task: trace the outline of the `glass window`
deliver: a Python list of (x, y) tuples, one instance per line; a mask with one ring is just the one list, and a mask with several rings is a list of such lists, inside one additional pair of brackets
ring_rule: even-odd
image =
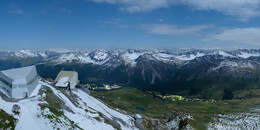
[(0, 77), (0, 81), (2, 82), (11, 88), (12, 86), (12, 84), (11, 84), (5, 80)]

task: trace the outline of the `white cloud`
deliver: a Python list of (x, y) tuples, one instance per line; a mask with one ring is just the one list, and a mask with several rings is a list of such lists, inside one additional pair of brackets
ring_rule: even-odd
[(170, 0), (91, 0), (98, 3), (104, 3), (117, 4), (121, 5), (121, 9), (126, 10), (130, 12), (142, 12), (151, 11), (160, 8), (167, 8), (170, 4)]
[(221, 41), (225, 41), (241, 43), (247, 44), (260, 45), (260, 28), (236, 28), (234, 29), (227, 29), (220, 33), (214, 36), (212, 36), (214, 40), (215, 39)]
[(123, 21), (120, 19), (109, 19), (111, 20), (103, 21), (98, 21), (101, 23), (114, 25), (118, 25)]
[(120, 19), (109, 19), (111, 20), (103, 21), (99, 21), (99, 23), (103, 24), (110, 25), (114, 26), (118, 28), (128, 28), (129, 26), (121, 23), (124, 21)]
[(241, 20), (248, 20), (248, 19), (260, 16), (260, 0), (181, 0), (181, 3), (184, 4), (188, 5), (196, 9), (201, 10), (213, 10), (224, 13), (224, 14), (233, 16), (237, 17)]
[(24, 11), (20, 9), (12, 11), (9, 11), (9, 13), (17, 14), (21, 14), (20, 15), (24, 14)]
[(160, 22), (164, 22), (166, 20), (162, 19), (157, 20)]
[(117, 4), (121, 6), (121, 9), (126, 10), (130, 12), (145, 12), (155, 10), (161, 8), (167, 8), (171, 6), (175, 6), (180, 4), (188, 6), (197, 10), (210, 10), (217, 11), (223, 13), (227, 15), (233, 16), (245, 21), (251, 18), (257, 17), (260, 16), (260, 0), (90, 0), (99, 3), (104, 3)]
[(71, 11), (67, 9), (63, 8), (60, 10), (60, 11), (69, 15), (71, 14)]
[(183, 27), (178, 27), (174, 25), (164, 24), (154, 24), (152, 25), (144, 25), (145, 28), (148, 33), (156, 34), (171, 35), (184, 35), (182, 36), (190, 34), (196, 34), (200, 32), (205, 29), (209, 28), (211, 26), (203, 25), (199, 26)]

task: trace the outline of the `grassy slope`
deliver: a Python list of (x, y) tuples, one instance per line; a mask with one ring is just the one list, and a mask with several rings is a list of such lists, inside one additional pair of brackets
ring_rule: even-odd
[[(91, 94), (95, 97), (99, 98), (105, 102), (109, 105), (113, 107), (125, 110), (132, 113), (140, 113), (149, 117), (155, 118), (159, 118), (165, 114), (173, 110), (180, 111), (189, 114), (193, 116), (195, 120), (189, 120), (189, 124), (193, 127), (199, 129), (205, 129), (205, 123), (209, 122), (212, 116), (216, 114), (222, 114), (236, 112), (242, 112), (247, 110), (249, 106), (260, 105), (260, 98), (254, 98), (242, 100), (228, 100), (220, 101), (216, 103), (205, 102), (179, 101), (171, 102), (173, 101), (164, 101), (152, 95), (141, 91), (135, 88), (127, 87), (129, 88), (123, 88), (118, 90), (104, 91), (97, 91), (99, 92), (92, 91)], [(140, 107), (145, 109), (145, 111), (137, 110), (134, 106)]]
[[(6, 129), (11, 128), (9, 129), (14, 130), (15, 126), (15, 123), (16, 119), (12, 116), (8, 114), (4, 111), (1, 109), (0, 110), (0, 129)], [(10, 123), (5, 122), (7, 121)]]

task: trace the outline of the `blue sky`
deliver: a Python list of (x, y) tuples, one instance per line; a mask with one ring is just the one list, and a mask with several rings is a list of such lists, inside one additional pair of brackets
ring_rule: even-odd
[(20, 48), (33, 49), (62, 48), (83, 48), (81, 49), (94, 48), (212, 48), (216, 47), (225, 48), (260, 48), (260, 0), (228, 0), (0, 0), (0, 41), (1, 49), (22, 49)]

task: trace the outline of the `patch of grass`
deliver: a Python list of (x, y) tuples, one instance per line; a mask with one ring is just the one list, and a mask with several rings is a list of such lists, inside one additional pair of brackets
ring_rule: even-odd
[(240, 98), (238, 99), (245, 98), (260, 98), (260, 89), (251, 89), (247, 90), (239, 90), (234, 92), (235, 99), (236, 98)]
[(46, 91), (46, 93), (45, 91), (46, 95), (44, 99), (47, 103), (48, 101), (48, 104), (39, 104), (42, 110), (45, 108), (49, 108), (50, 111), (56, 116), (62, 116), (64, 114), (62, 110), (61, 103), (64, 102), (60, 100), (53, 92), (49, 87), (45, 87)]
[(75, 129), (76, 128), (80, 129), (81, 130), (85, 130), (83, 129), (76, 124), (75, 123), (75, 122), (71, 120), (65, 116), (64, 115), (65, 119), (69, 120), (71, 128)]
[[(135, 88), (123, 88), (123, 89), (107, 91), (98, 92), (92, 91), (91, 94), (96, 97), (100, 97), (104, 96), (104, 101), (113, 107), (121, 109), (134, 113), (139, 113), (152, 117), (159, 117), (164, 114), (169, 110), (171, 110), (172, 109), (168, 107), (166, 102), (164, 102), (160, 99), (155, 97), (155, 96), (145, 93)], [(137, 109), (134, 108), (136, 107), (140, 107), (145, 109), (145, 111), (141, 111)], [(161, 107), (161, 106), (165, 106), (166, 107)], [(158, 110), (162, 110), (163, 111), (158, 111)]]
[(89, 77), (86, 79), (90, 82), (95, 82), (105, 80), (101, 78), (102, 79), (100, 79), (93, 77)]
[[(115, 125), (114, 124), (114, 123), (100, 112), (97, 112), (100, 118), (101, 116), (104, 120), (104, 123), (111, 125), (114, 129), (120, 129), (120, 125), (119, 127)], [(100, 120), (96, 119), (97, 117), (94, 118), (99, 121)], [(101, 121), (101, 118), (100, 119)]]
[(0, 109), (0, 129), (9, 129), (14, 130), (15, 128), (15, 122), (18, 120), (16, 119), (12, 116), (5, 112), (4, 110)]
[(148, 129), (152, 129), (152, 124), (150, 120), (144, 118), (143, 121), (143, 125)]
[(93, 118), (100, 122), (102, 122), (102, 119), (99, 117), (95, 117)]
[[(48, 108), (51, 112), (52, 113), (54, 114), (52, 115), (44, 115), (46, 118), (51, 119), (52, 122), (53, 120), (58, 123), (62, 123), (60, 119), (57, 117), (63, 117), (71, 123), (66, 125), (70, 125), (72, 129), (77, 128), (83, 130), (83, 129), (78, 126), (75, 122), (71, 120), (67, 117), (65, 116), (63, 111), (62, 110), (62, 105), (63, 101), (58, 97), (55, 95), (51, 89), (52, 88), (50, 88), (46, 86), (45, 89), (47, 90), (45, 91), (46, 95), (44, 99), (48, 104), (39, 104), (39, 105), (41, 108), (41, 110), (45, 110), (43, 109)], [(87, 110), (86, 108), (85, 112)]]

